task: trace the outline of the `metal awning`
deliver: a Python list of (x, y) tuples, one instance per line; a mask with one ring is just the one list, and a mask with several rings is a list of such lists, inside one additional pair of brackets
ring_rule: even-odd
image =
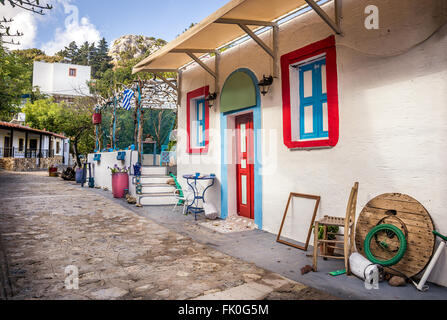
[(251, 30), (264, 26), (273, 26), (273, 21), (300, 7), (304, 6), (308, 4), (339, 34), (338, 24), (333, 22), (313, 0), (233, 0), (181, 35), (154, 54), (138, 63), (133, 70), (134, 73), (145, 70), (150, 71), (175, 71), (186, 64), (194, 60), (191, 54), (212, 52), (226, 44), (246, 34), (248, 30), (244, 30), (240, 25), (246, 26)]

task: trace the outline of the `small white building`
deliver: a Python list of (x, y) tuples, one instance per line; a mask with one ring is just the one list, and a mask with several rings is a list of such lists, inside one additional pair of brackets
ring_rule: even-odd
[(0, 122), (0, 167), (9, 170), (20, 171), (30, 169), (45, 169), (52, 165), (69, 165), (70, 157), (70, 140), (63, 135), (42, 130), (35, 129), (14, 123)]
[(33, 87), (38, 87), (41, 93), (52, 96), (57, 99), (71, 98), (81, 96), (90, 96), (90, 90), (88, 84), (91, 80), (91, 66), (86, 66), (62, 63), (50, 63), (35, 61), (33, 68)]

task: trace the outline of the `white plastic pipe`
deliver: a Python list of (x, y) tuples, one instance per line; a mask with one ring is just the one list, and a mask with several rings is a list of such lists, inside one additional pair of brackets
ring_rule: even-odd
[(446, 245), (446, 241), (442, 241), (439, 246), (436, 252), (426, 270), (421, 280), (417, 286), (418, 291), (426, 291), (429, 289), (428, 285), (426, 286), (425, 284), (427, 281), (434, 267), (442, 252)]

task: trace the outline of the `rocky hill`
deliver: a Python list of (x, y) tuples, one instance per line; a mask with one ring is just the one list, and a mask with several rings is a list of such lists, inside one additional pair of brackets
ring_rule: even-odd
[(110, 47), (109, 54), (112, 58), (115, 65), (118, 64), (118, 61), (128, 60), (136, 58), (140, 58), (148, 56), (159, 49), (167, 43), (164, 39), (157, 39), (153, 37), (149, 37), (136, 35), (125, 35), (115, 40)]

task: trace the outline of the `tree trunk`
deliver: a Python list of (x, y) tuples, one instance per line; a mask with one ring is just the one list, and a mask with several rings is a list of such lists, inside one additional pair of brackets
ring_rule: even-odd
[(140, 112), (140, 121), (138, 131), (138, 146), (139, 162), (142, 163), (142, 153), (143, 149), (142, 144), (143, 128), (144, 118), (144, 110), (141, 109)]
[(75, 155), (76, 163), (77, 167), (79, 168), (83, 167), (82, 166), (78, 149), (78, 140), (76, 139), (72, 141), (73, 149)]
[(114, 148), (115, 147), (114, 144), (114, 127), (116, 115), (115, 113), (115, 109), (114, 107), (112, 114), (110, 128), (110, 148)]
[(138, 99), (136, 99), (134, 115), (134, 145), (137, 146), (138, 130), (138, 107), (139, 109), (138, 103)]

